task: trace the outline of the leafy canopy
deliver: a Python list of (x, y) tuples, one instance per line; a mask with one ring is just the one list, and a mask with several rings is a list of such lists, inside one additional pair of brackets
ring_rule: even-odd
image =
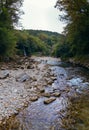
[(6, 56), (12, 56), (14, 53), (15, 48), (16, 44), (16, 39), (15, 35), (14, 30), (15, 25), (17, 24), (21, 13), (20, 8), (22, 5), (23, 0), (0, 0), (0, 57), (4, 56), (8, 57)]
[(56, 4), (56, 7), (61, 11), (63, 11), (63, 14), (61, 15), (61, 19), (65, 21), (66, 21), (67, 25), (65, 28), (65, 32), (67, 39), (67, 43), (69, 43), (71, 47), (70, 51), (75, 55), (89, 54), (89, 36), (88, 38), (89, 30), (89, 4), (88, 0), (58, 0)]

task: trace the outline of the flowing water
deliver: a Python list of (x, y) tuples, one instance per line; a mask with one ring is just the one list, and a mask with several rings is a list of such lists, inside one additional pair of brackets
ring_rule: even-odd
[[(57, 76), (57, 80), (55, 80), (51, 87), (46, 87), (45, 90), (46, 92), (50, 92), (50, 93), (54, 91), (56, 92), (60, 92), (61, 93), (60, 97), (56, 97), (56, 100), (53, 102), (49, 104), (44, 104), (44, 99), (45, 101), (46, 97), (42, 96), (36, 101), (28, 105), (28, 107), (23, 110), (15, 117), (11, 117), (11, 118), (8, 123), (1, 127), (1, 130), (89, 130), (89, 71), (86, 69), (80, 67), (74, 66), (71, 65), (71, 64), (60, 62), (52, 61), (47, 61), (46, 64), (48, 64), (53, 73)], [(44, 64), (44, 63), (42, 60), (42, 64)]]

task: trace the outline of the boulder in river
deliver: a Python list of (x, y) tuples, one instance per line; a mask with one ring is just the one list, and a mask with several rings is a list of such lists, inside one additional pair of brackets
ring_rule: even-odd
[(57, 99), (55, 97), (51, 97), (49, 98), (44, 100), (44, 104), (49, 104)]

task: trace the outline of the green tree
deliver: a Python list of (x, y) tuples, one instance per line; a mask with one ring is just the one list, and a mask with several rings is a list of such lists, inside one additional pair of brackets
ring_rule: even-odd
[(14, 34), (15, 34), (14, 32), (14, 28), (16, 24), (17, 24), (21, 13), (20, 8), (22, 4), (23, 0), (0, 0), (0, 54), (1, 58), (3, 56), (7, 56), (5, 57), (9, 56), (13, 56), (12, 55), (14, 52), (16, 44), (16, 38)]
[(20, 14), (22, 14), (22, 11), (20, 11), (20, 8), (22, 5), (23, 0), (0, 0), (0, 27), (5, 27), (9, 29), (10, 29), (14, 28), (15, 24), (17, 24), (20, 17)]
[(9, 30), (8, 30), (5, 28), (0, 28), (0, 56), (6, 57), (10, 57), (14, 55), (12, 54), (15, 54), (15, 49), (16, 41), (16, 37), (14, 35), (14, 29), (13, 32)]
[(24, 54), (28, 56), (34, 54), (34, 53), (38, 53), (45, 54), (47, 51), (45, 44), (42, 40), (39, 39), (39, 37), (31, 35), (26, 31), (22, 30), (24, 31), (17, 31), (16, 36), (17, 34), (18, 39), (17, 46), (18, 50), (18, 54), (23, 55), (24, 55)]
[(63, 11), (63, 13), (61, 17), (61, 19), (66, 21), (67, 25), (65, 29), (65, 33), (67, 38), (67, 42), (69, 43), (71, 47), (71, 51), (74, 55), (74, 56), (76, 55), (89, 54), (89, 36), (88, 38), (89, 30), (89, 2), (86, 0), (58, 0), (56, 6), (61, 11)]

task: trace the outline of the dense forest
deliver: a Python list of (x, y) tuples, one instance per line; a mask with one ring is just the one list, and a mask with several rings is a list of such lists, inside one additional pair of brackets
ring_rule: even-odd
[(22, 2), (24, 1), (20, 0), (0, 0), (0, 59), (2, 59), (4, 57), (13, 57), (14, 53), (15, 55), (16, 47), (16, 43), (17, 37), (15, 35), (15, 29), (14, 29), (17, 24), (20, 17), (20, 14), (24, 13), (22, 11), (21, 12), (19, 8), (22, 6)]
[(61, 34), (54, 32), (45, 31), (39, 30), (24, 30), (22, 31), (18, 30), (20, 31), (15, 30), (18, 41), (17, 39), (17, 53), (18, 55), (27, 56), (36, 55), (43, 56), (41, 55), (51, 56), (55, 55), (55, 49), (57, 44), (61, 43), (61, 40), (64, 36)]
[(24, 56), (39, 55), (43, 55), (59, 57), (64, 57), (62, 58), (68, 57), (89, 56), (89, 9), (89, 4), (88, 0), (58, 0), (55, 6), (57, 8), (61, 11), (62, 11), (62, 15), (60, 15), (60, 19), (65, 22), (66, 22), (66, 26), (63, 34), (59, 34), (55, 32), (44, 31), (38, 30), (16, 30), (15, 28), (17, 25), (21, 14), (23, 14), (23, 11), (20, 10), (21, 5), (22, 7), (23, 0), (0, 0), (0, 60), (7, 57), (12, 57), (16, 55)]
[(65, 37), (66, 35), (65, 41), (66, 46), (65, 47), (64, 44), (60, 47), (62, 48), (66, 48), (67, 45), (67, 49), (69, 50), (69, 54), (68, 56), (74, 57), (89, 56), (89, 0), (58, 0), (55, 7), (58, 8), (61, 12), (62, 10), (62, 15), (60, 15), (60, 19), (63, 20), (67, 24), (64, 31)]

